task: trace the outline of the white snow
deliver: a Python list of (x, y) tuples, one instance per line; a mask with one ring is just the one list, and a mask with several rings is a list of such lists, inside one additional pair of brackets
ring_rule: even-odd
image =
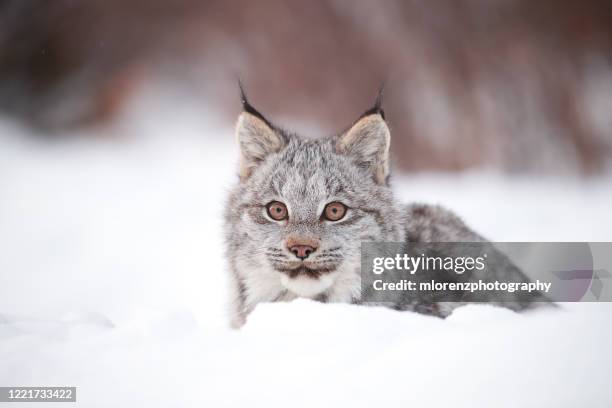
[[(217, 407), (232, 406), (475, 407), (607, 407), (611, 406), (612, 329), (610, 304), (566, 304), (559, 310), (519, 314), (485, 305), (460, 308), (446, 320), (377, 308), (300, 302), (260, 305), (241, 331), (228, 329), (225, 314), (226, 275), (221, 230), (225, 193), (235, 180), (236, 148), (230, 143), (232, 130), (196, 105), (171, 101), (163, 106), (139, 103), (114, 125), (87, 131), (97, 136), (50, 143), (29, 137), (26, 130), (7, 119), (0, 119), (0, 386), (78, 386), (77, 407)], [(445, 204), (493, 241), (558, 240), (583, 241), (612, 240), (612, 178), (585, 180), (476, 174), (399, 176), (393, 180), (400, 198)]]

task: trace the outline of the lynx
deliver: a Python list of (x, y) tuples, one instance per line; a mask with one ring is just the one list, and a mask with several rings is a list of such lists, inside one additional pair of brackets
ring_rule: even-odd
[[(249, 313), (261, 302), (289, 301), (301, 297), (327, 302), (361, 303), (360, 250), (362, 242), (479, 242), (485, 239), (465, 225), (459, 217), (444, 208), (422, 204), (401, 205), (395, 201), (389, 182), (390, 131), (382, 108), (380, 94), (373, 107), (365, 112), (345, 131), (335, 136), (317, 139), (306, 139), (275, 126), (250, 104), (242, 91), (243, 111), (237, 120), (236, 135), (240, 147), (239, 182), (230, 193), (225, 216), (227, 254), (231, 271), (231, 325), (237, 329), (244, 324)], [(455, 303), (403, 302), (399, 300), (391, 307), (444, 317), (461, 304)], [(527, 280), (515, 266), (511, 265), (504, 273), (520, 274), (521, 280)], [(522, 309), (530, 304), (530, 300), (514, 304), (513, 309)]]

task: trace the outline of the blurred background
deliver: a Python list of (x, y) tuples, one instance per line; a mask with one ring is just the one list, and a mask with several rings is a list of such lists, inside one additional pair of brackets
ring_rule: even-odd
[[(611, 366), (609, 304), (573, 304), (562, 309), (573, 313), (544, 314), (531, 320), (505, 310), (465, 309), (447, 322), (387, 310), (302, 302), (259, 306), (242, 332), (228, 331), (223, 221), (227, 192), (237, 181), (237, 151), (232, 128), (241, 109), (236, 78), (243, 79), (252, 104), (277, 124), (315, 137), (340, 132), (372, 105), (381, 82), (386, 81), (384, 106), (392, 133), (393, 185), (398, 201), (438, 203), (458, 213), (472, 228), (493, 241), (612, 241), (612, 2), (603, 0), (293, 1), (145, 0), (0, 0), (0, 386), (78, 385), (79, 400), (86, 407), (133, 406), (287, 406), (344, 405), (351, 394), (357, 407), (379, 405), (389, 397), (388, 406), (493, 406), (503, 394), (506, 406), (612, 406), (606, 369)], [(481, 396), (463, 392), (476, 384), (490, 391)], [(397, 383), (397, 391), (412, 383), (410, 393), (388, 392)], [(420, 357), (405, 350), (423, 350)]]
[[(381, 2), (337, 0), (310, 2), (297, 1), (137, 0), (6, 0), (0, 3), (0, 114), (35, 128), (40, 137), (57, 137), (72, 129), (96, 126), (116, 120), (136, 94), (163, 82), (168, 105), (178, 108), (188, 100), (196, 101), (230, 127), (239, 109), (235, 76), (242, 77), (254, 105), (279, 124), (324, 134), (342, 130), (371, 104), (381, 81), (386, 81), (385, 106), (393, 134), (395, 165), (404, 171), (455, 171), (478, 168), (514, 173), (597, 175), (608, 170), (612, 149), (612, 2), (605, 0), (576, 1), (554, 0), (471, 0), (432, 2), (422, 0)], [(202, 134), (206, 139), (219, 138), (219, 134)]]

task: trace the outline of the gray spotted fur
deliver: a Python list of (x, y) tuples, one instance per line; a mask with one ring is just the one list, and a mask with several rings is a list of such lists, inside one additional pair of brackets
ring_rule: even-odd
[[(375, 109), (362, 116), (348, 131), (336, 136), (318, 139), (306, 139), (274, 127), (255, 110), (246, 109), (240, 116), (236, 131), (241, 150), (240, 181), (231, 192), (226, 206), (225, 221), (227, 253), (231, 275), (231, 323), (234, 328), (242, 326), (250, 312), (261, 302), (289, 301), (301, 296), (327, 302), (360, 303), (360, 246), (362, 241), (423, 242), (483, 241), (482, 237), (466, 226), (459, 217), (442, 207), (414, 204), (406, 206), (397, 203), (388, 182), (389, 132), (382, 112)], [(285, 239), (295, 236), (317, 238), (321, 246), (311, 255), (310, 264), (324, 271), (320, 277), (302, 276), (295, 282), (280, 270), (295, 261), (285, 245)], [(399, 302), (391, 307), (443, 316), (447, 315), (459, 304), (420, 305), (416, 302), (405, 304)], [(324, 204), (338, 200), (349, 207), (346, 216), (339, 222), (322, 221), (321, 214)], [(289, 209), (289, 220), (281, 222), (272, 220), (266, 213), (266, 205), (272, 201), (282, 201)]]

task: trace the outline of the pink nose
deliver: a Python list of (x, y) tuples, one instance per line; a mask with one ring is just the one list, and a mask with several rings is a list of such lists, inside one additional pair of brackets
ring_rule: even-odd
[(307, 245), (294, 245), (289, 248), (289, 249), (294, 255), (302, 260), (306, 259), (312, 253), (316, 250), (316, 247), (311, 246)]

